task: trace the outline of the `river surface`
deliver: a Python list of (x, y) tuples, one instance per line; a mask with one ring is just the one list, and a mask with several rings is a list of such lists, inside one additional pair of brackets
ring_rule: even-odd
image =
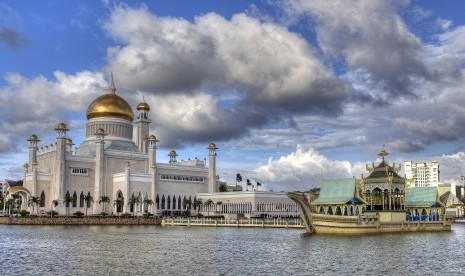
[(382, 235), (350, 236), (307, 235), (304, 230), (247, 228), (218, 228), (142, 226), (18, 226), (0, 225), (0, 275), (182, 275), (383, 275), (465, 275), (465, 224), (454, 224), (452, 232), (432, 233), (383, 234)]

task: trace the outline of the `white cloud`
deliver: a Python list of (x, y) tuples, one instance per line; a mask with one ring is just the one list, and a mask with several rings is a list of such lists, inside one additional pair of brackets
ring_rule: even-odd
[(267, 188), (279, 190), (283, 189), (287, 191), (296, 190), (306, 190), (315, 187), (320, 187), (322, 179), (326, 179), (349, 178), (353, 176), (353, 169), (349, 161), (337, 161), (328, 159), (311, 148), (305, 149), (302, 145), (298, 145), (295, 151), (286, 156), (282, 156), (276, 160), (270, 158), (266, 165), (258, 167), (255, 171), (258, 181), (265, 183)]
[(158, 94), (173, 93), (190, 93), (199, 89), (217, 94), (232, 87), (237, 88), (244, 100), (236, 104), (282, 109), (292, 112), (312, 111), (332, 113), (340, 111), (342, 102), (348, 95), (347, 87), (341, 84), (315, 55), (309, 43), (299, 35), (273, 23), (263, 23), (244, 14), (234, 14), (230, 21), (215, 13), (197, 16), (193, 23), (177, 18), (159, 17), (152, 15), (145, 6), (135, 9), (123, 5), (119, 5), (114, 8), (109, 19), (104, 26), (111, 36), (121, 41), (123, 45), (111, 48), (108, 54), (108, 68), (112, 68), (118, 74), (125, 77), (122, 84), (150, 93)]
[(57, 71), (55, 74), (55, 80), (50, 80), (42, 76), (38, 76), (30, 79), (16, 73), (7, 74), (5, 78), (6, 85), (0, 88), (0, 110), (1, 120), (0, 132), (4, 134), (3, 138), (9, 141), (0, 148), (1, 152), (10, 152), (15, 150), (19, 144), (23, 144), (28, 137), (33, 133), (39, 135), (43, 134), (47, 136), (51, 135), (56, 124), (60, 122), (67, 122), (70, 118), (68, 113), (73, 111), (84, 112), (90, 102), (103, 92), (106, 84), (103, 78), (103, 74), (86, 71), (79, 72), (74, 75), (66, 75), (65, 73)]

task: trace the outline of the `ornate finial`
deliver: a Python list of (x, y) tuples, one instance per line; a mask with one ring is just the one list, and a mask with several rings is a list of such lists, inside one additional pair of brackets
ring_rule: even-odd
[(383, 148), (379, 154), (378, 152), (378, 157), (379, 155), (382, 159), (382, 162), (384, 162), (386, 156), (390, 155), (389, 154), (385, 149), (385, 145), (383, 143)]
[(116, 88), (114, 84), (113, 75), (112, 71), (110, 74), (110, 83), (109, 87), (107, 91), (107, 94), (115, 94), (116, 92)]

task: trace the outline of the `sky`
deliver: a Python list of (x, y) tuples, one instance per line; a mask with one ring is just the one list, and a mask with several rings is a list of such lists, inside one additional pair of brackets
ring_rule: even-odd
[(22, 166), (27, 160), (27, 138), (36, 133), (41, 141), (39, 147), (54, 143), (56, 136), (54, 129), (59, 122), (65, 122), (70, 129), (69, 136), (77, 146), (84, 140), (87, 107), (97, 97), (105, 92), (112, 71), (118, 93), (134, 107), (145, 98), (151, 107), (151, 132), (160, 140), (158, 162), (168, 162), (168, 151), (175, 149), (180, 159), (207, 158), (207, 145), (212, 141), (218, 145), (218, 175), (232, 185), (238, 172), (246, 179), (263, 184), (262, 189), (279, 191), (304, 190), (320, 186), (321, 179), (367, 176), (365, 165), (379, 160), (377, 154), (384, 146), (389, 153), (388, 161), (401, 165), (405, 161), (423, 162), (440, 161), (442, 181), (460, 184), (461, 175), (465, 175), (465, 18), (461, 13), (465, 8), (463, 1), (386, 1), (382, 0), (346, 1), (329, 0), (249, 1), (42, 1), (2, 0), (0, 4), (0, 179), (22, 179)]

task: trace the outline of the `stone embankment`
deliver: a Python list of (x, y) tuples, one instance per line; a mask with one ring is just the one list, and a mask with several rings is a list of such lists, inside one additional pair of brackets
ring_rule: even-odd
[(161, 225), (161, 220), (156, 219), (152, 218), (136, 217), (125, 218), (117, 217), (65, 217), (67, 216), (53, 217), (53, 218), (41, 216), (35, 217), (0, 217), (0, 224), (11, 225)]

